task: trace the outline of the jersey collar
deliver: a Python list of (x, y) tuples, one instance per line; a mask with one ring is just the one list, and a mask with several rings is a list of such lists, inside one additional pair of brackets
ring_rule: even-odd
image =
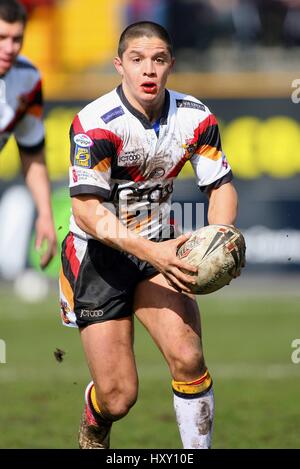
[[(119, 85), (116, 90), (119, 97), (124, 106), (141, 122), (145, 129), (152, 129), (153, 127), (147, 118), (139, 111), (130, 104), (125, 95), (123, 90), (122, 85)], [(160, 119), (160, 125), (166, 125), (167, 123), (168, 116), (170, 104), (170, 95), (168, 90), (166, 88), (165, 93), (165, 98), (164, 105)]]

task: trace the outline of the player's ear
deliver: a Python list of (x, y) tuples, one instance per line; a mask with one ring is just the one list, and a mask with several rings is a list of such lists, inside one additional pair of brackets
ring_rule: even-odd
[(123, 71), (122, 62), (121, 58), (117, 56), (117, 57), (114, 58), (113, 62), (116, 69), (118, 73), (122, 76), (123, 76)]

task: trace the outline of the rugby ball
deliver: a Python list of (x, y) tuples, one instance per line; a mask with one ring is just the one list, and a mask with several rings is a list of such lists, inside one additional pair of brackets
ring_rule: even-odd
[(246, 248), (244, 238), (241, 232), (236, 227), (229, 225), (209, 225), (195, 231), (189, 239), (178, 249), (177, 254), (178, 257), (193, 265), (198, 267), (198, 273), (196, 274), (196, 285), (189, 285), (191, 290), (195, 294), (208, 294), (216, 291), (229, 284), (239, 270), (245, 265), (245, 252)]

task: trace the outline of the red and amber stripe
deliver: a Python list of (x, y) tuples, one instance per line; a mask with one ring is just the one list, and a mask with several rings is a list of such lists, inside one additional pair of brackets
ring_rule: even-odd
[(180, 397), (187, 398), (196, 398), (207, 392), (211, 387), (213, 383), (210, 375), (207, 369), (205, 373), (196, 380), (192, 381), (186, 382), (177, 381), (173, 380), (172, 383), (173, 392)]

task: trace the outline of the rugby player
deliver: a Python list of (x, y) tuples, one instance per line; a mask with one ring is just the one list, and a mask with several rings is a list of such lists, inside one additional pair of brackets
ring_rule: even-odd
[(210, 447), (214, 412), (212, 379), (205, 363), (202, 346), (200, 316), (197, 304), (187, 285), (194, 282), (193, 275), (197, 269), (176, 257), (177, 248), (189, 238), (189, 234), (177, 236), (170, 220), (170, 208), (173, 183), (187, 160), (193, 165), (197, 185), (209, 198), (208, 223), (234, 224), (237, 211), (237, 195), (232, 183), (231, 169), (222, 150), (216, 118), (203, 103), (194, 97), (166, 89), (166, 83), (174, 63), (172, 45), (167, 31), (157, 23), (141, 22), (128, 26), (120, 37), (118, 55), (113, 62), (122, 80), (118, 87), (88, 105), (75, 116), (70, 133), (71, 146), (70, 193), (72, 200), (72, 213), (69, 233), (63, 243), (60, 283), (61, 295), (61, 315), (65, 324), (79, 327), (82, 342), (92, 379), (85, 392), (85, 401), (79, 434), (79, 446), (84, 449), (95, 448), (108, 448), (112, 423), (124, 417), (137, 400), (138, 379), (133, 348), (133, 313), (145, 327), (162, 353), (169, 367), (174, 395), (174, 405), (183, 447), (205, 449)]
[(50, 187), (44, 152), (44, 127), (42, 119), (42, 91), (40, 74), (36, 67), (25, 58), (19, 55), (22, 47), (26, 22), (26, 12), (21, 4), (14, 0), (0, 0), (0, 85), (1, 89), (0, 110), (0, 153), (12, 133), (15, 138), (18, 146), (22, 170), (28, 187), (31, 193), (37, 209), (35, 249), (41, 248), (43, 242), (47, 240), (47, 248), (41, 256), (40, 267), (45, 268), (56, 253), (57, 244), (50, 202)]

